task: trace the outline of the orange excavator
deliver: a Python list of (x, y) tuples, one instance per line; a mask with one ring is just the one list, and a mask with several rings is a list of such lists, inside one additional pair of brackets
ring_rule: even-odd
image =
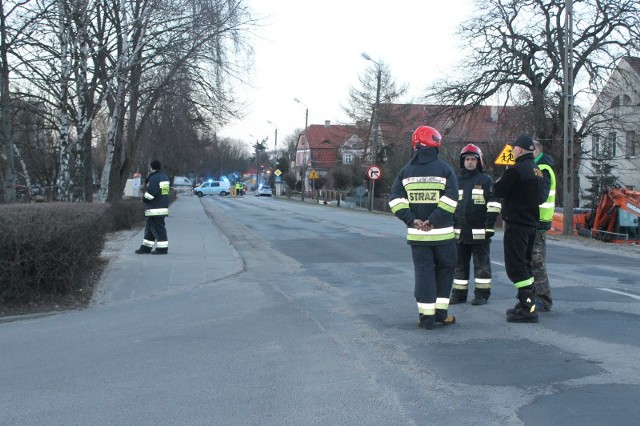
[(591, 231), (591, 237), (608, 242), (622, 244), (640, 244), (640, 192), (627, 189), (615, 188), (611, 188), (604, 191), (592, 212), (585, 217), (585, 228)]

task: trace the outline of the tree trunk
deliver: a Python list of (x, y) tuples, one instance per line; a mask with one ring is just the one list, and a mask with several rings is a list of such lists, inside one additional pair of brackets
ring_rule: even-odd
[(116, 81), (116, 86), (113, 110), (111, 111), (110, 123), (107, 136), (107, 151), (101, 179), (101, 185), (98, 198), (102, 202), (118, 200), (121, 195), (119, 172), (121, 160), (122, 144), (122, 128), (124, 121), (124, 116), (126, 108), (125, 104), (126, 84), (128, 77), (129, 61), (128, 14), (125, 0), (120, 1), (121, 26), (119, 30), (120, 46), (120, 50), (116, 72), (114, 78)]
[(0, 73), (0, 103), (1, 129), (3, 140), (3, 156), (6, 162), (6, 168), (3, 180), (4, 188), (4, 202), (14, 202), (16, 198), (15, 186), (16, 186), (14, 155), (13, 126), (10, 119), (11, 107), (11, 99), (9, 89), (9, 83), (8, 46), (4, 7), (2, 2), (0, 2), (0, 62), (1, 66)]
[(57, 182), (59, 199), (62, 201), (71, 201), (72, 195), (70, 189), (72, 187), (71, 168), (71, 149), (72, 147), (69, 134), (70, 122), (69, 116), (67, 112), (67, 106), (69, 93), (68, 88), (71, 71), (71, 64), (69, 60), (69, 23), (67, 11), (65, 8), (67, 2), (61, 1), (58, 6), (58, 17), (59, 21), (58, 34), (60, 45), (60, 50), (61, 76), (59, 84), (58, 113), (58, 118), (59, 126), (58, 131), (60, 142), (60, 157), (59, 162), (60, 168)]

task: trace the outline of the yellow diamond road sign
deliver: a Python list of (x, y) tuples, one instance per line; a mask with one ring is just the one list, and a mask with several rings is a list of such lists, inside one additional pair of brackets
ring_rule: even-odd
[(276, 176), (279, 176), (283, 173), (278, 169), (276, 169), (274, 173)]
[(512, 151), (512, 146), (507, 143), (496, 159), (494, 163), (495, 165), (499, 165), (510, 166), (515, 164), (515, 160)]

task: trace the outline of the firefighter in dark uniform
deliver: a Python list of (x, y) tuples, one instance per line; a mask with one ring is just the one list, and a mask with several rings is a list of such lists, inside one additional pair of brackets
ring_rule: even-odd
[(441, 136), (435, 128), (420, 125), (413, 134), (411, 143), (415, 153), (409, 163), (400, 171), (391, 188), (389, 205), (393, 213), (407, 225), (407, 242), (411, 247), (415, 277), (415, 288), (414, 293), (418, 309), (418, 325), (425, 329), (433, 329), (436, 323), (447, 325), (455, 323), (455, 317), (448, 315), (448, 307), (456, 259), (455, 236), (453, 225), (453, 214), (456, 208), (458, 195), (457, 179), (453, 167), (438, 158)]
[[(161, 169), (161, 164), (159, 160), (154, 160), (150, 163), (149, 170), (150, 173), (145, 184), (146, 189), (142, 199), (142, 201), (146, 204), (145, 209), (146, 223), (142, 245), (134, 253), (141, 254), (168, 254), (168, 242), (165, 224), (165, 218), (168, 214), (170, 183), (168, 176)], [(156, 248), (152, 251), (155, 242)]]
[(497, 180), (494, 186), (494, 195), (502, 200), (502, 216), (505, 223), (504, 238), (503, 236), (505, 268), (507, 275), (519, 292), (517, 296), (519, 301), (513, 309), (509, 309), (506, 313), (507, 321), (521, 323), (538, 322), (533, 283), (532, 254), (535, 237), (539, 219), (539, 205), (543, 202), (545, 197), (543, 191), (544, 184), (542, 172), (535, 163), (533, 156), (534, 146), (533, 139), (529, 136), (523, 135), (511, 144), (512, 152), (516, 162), (514, 166), (507, 169), (501, 178)]
[(485, 305), (490, 297), (491, 289), (490, 240), (495, 232), (494, 228), (497, 216), (500, 212), (501, 206), (499, 202), (493, 199), (493, 179), (483, 171), (482, 153), (479, 147), (473, 144), (468, 144), (461, 150), (460, 159), (461, 172), (458, 176), (459, 196), (457, 208), (454, 217), (454, 227), (457, 239), (457, 259), (450, 304), (466, 303), (468, 293), (470, 277), (470, 263), (473, 258), (474, 272), (474, 294), (473, 305)]

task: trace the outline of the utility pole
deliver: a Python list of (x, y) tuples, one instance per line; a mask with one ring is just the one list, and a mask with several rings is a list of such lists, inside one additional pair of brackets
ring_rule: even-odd
[(574, 118), (573, 79), (573, 0), (566, 0), (565, 40), (564, 77), (564, 128), (563, 189), (563, 235), (573, 235), (574, 186), (573, 177), (574, 172), (573, 143)]
[[(377, 148), (379, 136), (378, 127), (379, 129), (379, 109), (381, 85), (381, 64), (375, 61), (367, 54), (364, 52), (360, 54), (364, 59), (373, 62), (377, 67), (377, 79), (376, 98), (373, 115), (373, 140), (371, 152), (371, 165), (376, 165), (377, 159)], [(369, 201), (368, 210), (372, 212), (375, 198), (375, 180), (370, 179), (369, 192)]]
[[(307, 158), (306, 160), (306, 153), (303, 158), (303, 163), (301, 166), (301, 178), (302, 184), (301, 193), (301, 201), (305, 201), (304, 200), (306, 185), (306, 166)], [(309, 110), (307, 106), (297, 98), (294, 98), (294, 101), (304, 106), (305, 108), (305, 138), (307, 138), (307, 148), (309, 149), (309, 153), (311, 154), (310, 149), (308, 142), (308, 137), (307, 133), (308, 125), (308, 114)], [(296, 163), (297, 161), (297, 153), (298, 143), (301, 137), (300, 134), (296, 143), (296, 151), (294, 155), (296, 155)]]

